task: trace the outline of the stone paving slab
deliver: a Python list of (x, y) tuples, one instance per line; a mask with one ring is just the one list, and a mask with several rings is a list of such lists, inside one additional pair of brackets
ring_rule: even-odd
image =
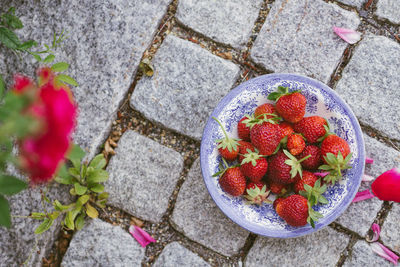
[(363, 241), (359, 241), (353, 246), (351, 255), (347, 258), (343, 265), (343, 267), (363, 266), (364, 267), (374, 267), (378, 266), (383, 267), (391, 267), (394, 265), (393, 264), (383, 258), (382, 258), (376, 254), (371, 250), (370, 246), (367, 242)]
[(353, 111), (362, 123), (366, 124), (390, 136), (391, 138), (400, 139), (400, 114), (397, 109), (400, 96), (400, 81), (398, 77), (400, 65), (400, 45), (397, 43), (385, 37), (381, 36), (367, 35), (360, 43), (356, 49), (350, 61), (343, 71), (342, 76), (337, 85), (336, 90), (347, 103), (351, 106)]
[(237, 79), (239, 71), (239, 67), (229, 61), (220, 58), (203, 49), (199, 46), (191, 42), (179, 38), (172, 35), (168, 35), (156, 54), (152, 62), (155, 69), (155, 73), (151, 78), (143, 77), (136, 86), (131, 99), (130, 103), (133, 108), (138, 110), (148, 118), (167, 127), (176, 131), (194, 138), (200, 140), (204, 126), (209, 115), (222, 97), (225, 96)]
[(176, 202), (171, 221), (175, 228), (189, 238), (226, 256), (230, 256), (238, 252), (244, 245), (249, 232), (240, 227), (225, 216), (216, 205), (210, 196), (204, 184), (200, 167), (200, 161), (198, 158), (194, 163), (189, 172), (187, 179), (181, 188)]
[(367, 0), (338, 0), (338, 2), (352, 6), (354, 6), (358, 8), (362, 8), (363, 4), (367, 2)]
[[(126, 1), (122, 0), (90, 1), (81, 1), (77, 0), (63, 1), (44, 0), (39, 2), (34, 0), (24, 1), (13, 0), (0, 8), (6, 10), (10, 6), (14, 6), (25, 26), (18, 34), (22, 40), (34, 39), (40, 43), (51, 43), (54, 31), (60, 33), (63, 29), (68, 32), (68, 39), (63, 43), (63, 47), (56, 50), (56, 61), (65, 61), (71, 64), (70, 70), (66, 73), (78, 80), (79, 86), (72, 89), (79, 106), (79, 116), (75, 140), (94, 155), (94, 150), (102, 143), (109, 130), (116, 111), (133, 81), (133, 74), (138, 65), (145, 49), (149, 46), (161, 19), (166, 12), (167, 6), (172, 0), (140, 0)], [(0, 73), (5, 73), (9, 83), (14, 73), (19, 72), (33, 76), (37, 66), (32, 57), (28, 55), (24, 56), (22, 61), (9, 50), (4, 54), (0, 51)]]
[(108, 204), (122, 209), (133, 215), (145, 220), (156, 222), (160, 221), (168, 206), (168, 201), (176, 185), (183, 167), (183, 159), (179, 153), (133, 131), (127, 130), (120, 140), (115, 154), (111, 159), (107, 168), (110, 174), (110, 178), (106, 183), (105, 187), (110, 194)]
[[(34, 231), (41, 223), (41, 221), (25, 218), (19, 218), (13, 217), (10, 230), (0, 226), (0, 267), (7, 266), (19, 266), (26, 261), (26, 266), (41, 266), (42, 258), (47, 256), (55, 241), (60, 230), (60, 225), (61, 217), (57, 220), (49, 230), (40, 235), (35, 235)], [(12, 216), (28, 216), (33, 212), (43, 212), (44, 210), (41, 200), (41, 196), (40, 189), (47, 190), (43, 187), (37, 187), (25, 190), (18, 194), (8, 198)], [(52, 184), (46, 195), (51, 201), (57, 199), (64, 204), (70, 203), (71, 199), (67, 187), (59, 184)], [(26, 179), (22, 176), (13, 168), (9, 168), (9, 173), (26, 181)], [(46, 209), (51, 210), (52, 205), (44, 202)], [(31, 257), (29, 258), (30, 253)]]
[(335, 266), (340, 257), (340, 253), (344, 251), (349, 241), (349, 237), (336, 231), (329, 227), (324, 228), (307, 236), (297, 238), (285, 239), (277, 239), (261, 237), (257, 238), (253, 246), (250, 250), (245, 260), (245, 267), (272, 266)]
[(377, 9), (375, 13), (378, 17), (382, 19), (386, 19), (393, 23), (398, 24), (400, 24), (400, 4), (398, 0), (378, 0), (377, 7)]
[(184, 25), (211, 38), (212, 39), (222, 43), (229, 44), (236, 48), (240, 48), (246, 45), (252, 32), (252, 29), (257, 18), (263, 1), (261, 0), (227, 0), (223, 1), (207, 0), (198, 1), (196, 0), (181, 0), (178, 4), (178, 8), (176, 16)]
[(330, 4), (326, 3), (321, 0), (302, 0), (296, 1), (276, 0), (273, 5), (251, 51), (251, 55), (255, 62), (260, 64), (267, 69), (278, 72), (303, 74), (327, 83), (338, 64), (347, 45), (348, 44), (333, 33), (332, 26), (356, 29), (360, 21), (355, 13), (343, 9), (334, 4)]
[(141, 266), (141, 263), (145, 255), (145, 248), (141, 247), (137, 241), (128, 233), (118, 226), (113, 226), (98, 219), (94, 219), (81, 230), (75, 233), (61, 264), (61, 266), (103, 266), (107, 267), (118, 266)]
[[(336, 222), (353, 231), (363, 236), (368, 232), (376, 216), (382, 205), (383, 201), (381, 201), (377, 198), (367, 200), (351, 204), (348, 208), (336, 221)], [(396, 160), (400, 153), (394, 149), (389, 147), (373, 138), (370, 137), (364, 134), (365, 147), (367, 156), (374, 159), (374, 163), (366, 165), (365, 173), (374, 177), (377, 177), (384, 172), (399, 164)], [(370, 188), (372, 182), (362, 182), (359, 192)]]
[(380, 236), (385, 245), (389, 246), (395, 251), (400, 254), (400, 226), (399, 228), (400, 222), (400, 204), (398, 203), (393, 203), (393, 206), (387, 217), (384, 222), (381, 230), (381, 234)]
[(185, 266), (206, 267), (211, 266), (200, 257), (181, 245), (177, 242), (174, 242), (167, 245), (154, 263), (153, 267), (170, 267)]

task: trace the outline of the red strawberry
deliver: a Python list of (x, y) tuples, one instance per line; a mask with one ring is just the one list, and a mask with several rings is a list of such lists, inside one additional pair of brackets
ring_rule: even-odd
[(321, 147), (321, 153), (323, 157), (323, 160), (326, 164), (327, 162), (326, 158), (327, 154), (327, 153), (331, 153), (335, 155), (337, 157), (338, 155), (339, 150), (345, 159), (350, 152), (350, 148), (347, 142), (343, 139), (336, 135), (331, 135), (327, 136), (322, 142)]
[(244, 159), (239, 163), (241, 164), (240, 168), (243, 174), (253, 182), (259, 182), (267, 172), (268, 166), (267, 160), (258, 153), (258, 149), (254, 152), (249, 152), (248, 150), (246, 154), (244, 154)]
[(266, 122), (261, 125), (255, 125), (252, 129), (250, 135), (251, 141), (253, 145), (257, 148), (262, 155), (266, 155), (268, 156), (273, 154), (278, 146), (280, 142), (280, 130), (278, 124), (273, 124), (269, 122)]
[[(254, 113), (255, 117), (258, 118), (259, 118), (261, 114), (275, 114), (276, 116), (276, 111), (274, 105), (269, 103), (265, 103), (257, 107)], [(275, 117), (269, 115), (265, 117), (268, 118), (270, 118)]]
[(279, 195), (283, 195), (284, 194), (288, 191), (287, 185), (285, 185), (271, 181), (270, 180), (269, 185), (270, 189), (272, 193)]
[(310, 158), (307, 159), (302, 162), (301, 163), (302, 167), (309, 170), (316, 170), (322, 163), (322, 159), (321, 152), (319, 147), (314, 145), (309, 145), (304, 148), (303, 152), (299, 154), (297, 158), (300, 159), (310, 155)]
[(294, 133), (294, 131), (292, 125), (287, 122), (281, 122), (279, 125), (279, 127), (281, 131), (281, 135), (280, 139), (285, 138), (283, 137), (288, 136)]
[(248, 152), (247, 149), (249, 149), (254, 152), (255, 150), (254, 146), (250, 143), (245, 141), (238, 141), (239, 145), (239, 163), (243, 161), (244, 157), (243, 155), (247, 153)]
[(239, 152), (238, 141), (237, 139), (229, 138), (224, 128), (220, 122), (214, 117), (212, 117), (220, 126), (225, 136), (225, 138), (216, 140), (218, 147), (219, 152), (223, 158), (229, 161), (231, 161), (235, 160)]
[(306, 139), (307, 142), (311, 143), (315, 143), (317, 142), (319, 138), (323, 137), (327, 132), (324, 126), (324, 125), (327, 126), (327, 123), (325, 119), (319, 116), (313, 116), (309, 117), (306, 117), (297, 123), (293, 125), (295, 131), (302, 134)]
[(274, 155), (269, 158), (268, 165), (269, 163), (268, 170), (268, 178), (273, 182), (283, 184), (289, 184), (294, 182), (293, 178), (294, 178), (299, 172), (301, 176), (302, 171), (301, 163), (305, 158), (298, 160), (286, 150), (281, 151), (281, 150)]
[(248, 200), (249, 204), (255, 204), (260, 205), (265, 202), (270, 204), (270, 202), (267, 198), (270, 192), (267, 187), (265, 183), (261, 182), (257, 182), (257, 183), (250, 182), (246, 187), (245, 198)]
[(276, 198), (274, 202), (273, 203), (273, 207), (276, 211), (276, 207), (278, 204), (279, 203), (285, 199), (283, 198)]
[(223, 190), (229, 194), (233, 196), (238, 196), (242, 195), (245, 191), (246, 187), (246, 179), (239, 167), (231, 167), (227, 169), (226, 169), (222, 176), (220, 177), (219, 182), (220, 185)]
[(342, 175), (342, 170), (346, 169), (350, 169), (352, 167), (347, 163), (351, 160), (352, 153), (350, 153), (350, 148), (347, 142), (343, 139), (337, 136), (338, 135), (331, 134), (324, 139), (321, 144), (321, 153), (323, 160), (326, 164), (318, 168), (330, 172), (330, 174), (324, 177), (324, 181), (329, 182), (335, 183), (336, 181), (341, 179)]
[(272, 92), (274, 93), (269, 94), (268, 99), (276, 101), (276, 109), (280, 116), (286, 121), (293, 123), (300, 121), (304, 117), (306, 105), (306, 98), (298, 91), (288, 93), (288, 87), (279, 86), (277, 92)]
[(287, 142), (287, 148), (291, 154), (295, 156), (299, 154), (303, 151), (305, 147), (305, 143), (304, 139), (301, 135), (297, 134), (293, 134), (289, 136)]
[(276, 206), (276, 211), (280, 217), (286, 221), (289, 225), (297, 227), (298, 226), (303, 226), (307, 224), (307, 219), (309, 215), (309, 211), (308, 202), (306, 198), (300, 195), (292, 195), (278, 202)]
[(245, 141), (250, 141), (250, 127), (243, 121), (248, 120), (248, 117), (244, 116), (238, 123), (238, 134), (239, 138)]
[(304, 184), (306, 184), (312, 187), (313, 187), (315, 183), (319, 178), (319, 177), (315, 175), (311, 172), (304, 170), (303, 171), (302, 178), (298, 175), (295, 177), (298, 178), (297, 182), (294, 183), (294, 191), (297, 193), (299, 193), (299, 191), (305, 191), (304, 186)]

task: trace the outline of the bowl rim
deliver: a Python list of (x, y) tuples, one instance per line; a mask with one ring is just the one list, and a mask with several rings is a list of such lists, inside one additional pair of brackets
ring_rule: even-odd
[(348, 195), (332, 213), (318, 221), (314, 228), (307, 224), (306, 226), (297, 228), (291, 231), (283, 233), (279, 231), (263, 228), (259, 225), (255, 225), (239, 216), (233, 209), (218, 197), (220, 194), (215, 186), (211, 181), (211, 179), (207, 180), (205, 176), (211, 176), (205, 167), (207, 163), (207, 155), (205, 152), (205, 141), (207, 134), (211, 129), (212, 116), (217, 117), (224, 107), (234, 98), (241, 93), (243, 88), (252, 83), (258, 80), (268, 80), (278, 78), (284, 80), (288, 80), (305, 83), (319, 89), (323, 89), (334, 98), (336, 102), (343, 106), (354, 128), (357, 144), (359, 151), (359, 159), (365, 159), (365, 145), (362, 130), (356, 117), (348, 104), (344, 102), (336, 92), (325, 84), (317, 80), (297, 74), (285, 73), (274, 73), (259, 76), (240, 84), (230, 91), (221, 99), (209, 117), (204, 128), (200, 148), (200, 166), (204, 182), (211, 197), (220, 210), (231, 220), (243, 228), (258, 235), (277, 238), (289, 238), (302, 236), (319, 230), (337, 219), (348, 207), (352, 202), (360, 186), (365, 167), (365, 160), (360, 161), (361, 168), (355, 173), (354, 177), (358, 177), (357, 185), (350, 189)]

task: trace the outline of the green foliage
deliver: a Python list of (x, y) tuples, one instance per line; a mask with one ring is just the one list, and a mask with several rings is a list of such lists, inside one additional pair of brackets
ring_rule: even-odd
[(1, 194), (0, 196), (0, 215), (1, 213), (0, 220), (0, 225), (5, 227), (10, 228), (11, 224), (10, 208), (7, 199), (5, 199)]
[(319, 219), (323, 217), (319, 212), (314, 211), (312, 207), (318, 204), (319, 203), (324, 204), (328, 204), (328, 200), (322, 195), (326, 190), (327, 189), (327, 185), (325, 184), (321, 186), (321, 179), (318, 179), (315, 183), (313, 187), (307, 184), (304, 184), (304, 187), (305, 191), (301, 191), (298, 193), (306, 198), (307, 198), (308, 209), (309, 215), (307, 219), (307, 221), (314, 229), (315, 227), (315, 222)]
[(54, 200), (52, 203), (54, 209), (51, 213), (41, 214), (36, 214), (35, 219), (43, 220), (43, 222), (34, 233), (41, 233), (47, 230), (58, 216), (62, 214), (66, 214), (65, 218), (62, 222), (63, 228), (70, 230), (78, 230), (83, 229), (86, 217), (97, 218), (99, 214), (95, 206), (99, 208), (104, 208), (108, 198), (108, 193), (104, 192), (104, 185), (100, 183), (106, 182), (109, 176), (108, 172), (103, 169), (106, 165), (106, 161), (102, 153), (98, 155), (89, 163), (83, 160), (85, 153), (79, 146), (74, 145), (67, 157), (72, 167), (68, 168), (66, 166), (62, 166), (59, 171), (56, 178), (56, 182), (70, 186), (70, 194), (77, 197), (76, 201), (67, 205), (63, 205), (60, 201)]

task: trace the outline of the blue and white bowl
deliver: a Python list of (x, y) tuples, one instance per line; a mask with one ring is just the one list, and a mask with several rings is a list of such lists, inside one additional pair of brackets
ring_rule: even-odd
[[(228, 93), (219, 103), (210, 116), (205, 127), (201, 143), (201, 169), (205, 184), (211, 196), (219, 208), (233, 221), (242, 227), (256, 234), (270, 237), (285, 238), (300, 236), (311, 233), (327, 225), (336, 219), (348, 207), (358, 190), (364, 172), (365, 156), (365, 151), (362, 133), (358, 122), (350, 108), (332, 89), (318, 81), (310, 78), (292, 74), (269, 74), (252, 79), (240, 85)], [(330, 185), (324, 195), (330, 203), (323, 205), (319, 205), (313, 208), (325, 216), (317, 222), (314, 229), (309, 225), (302, 227), (291, 227), (282, 220), (273, 209), (272, 204), (264, 204), (260, 206), (246, 204), (243, 197), (233, 197), (223, 191), (219, 185), (218, 178), (211, 176), (217, 172), (221, 158), (218, 152), (215, 140), (223, 137), (223, 133), (218, 124), (210, 117), (215, 116), (224, 126), (230, 136), (237, 138), (237, 123), (244, 115), (253, 113), (258, 105), (268, 102), (267, 98), (268, 94), (276, 90), (278, 86), (289, 87), (289, 91), (300, 90), (307, 100), (306, 112), (305, 116), (318, 115), (326, 118), (329, 122), (333, 131), (348, 142), (353, 155), (351, 161), (352, 169), (345, 171), (341, 182), (334, 185)]]

